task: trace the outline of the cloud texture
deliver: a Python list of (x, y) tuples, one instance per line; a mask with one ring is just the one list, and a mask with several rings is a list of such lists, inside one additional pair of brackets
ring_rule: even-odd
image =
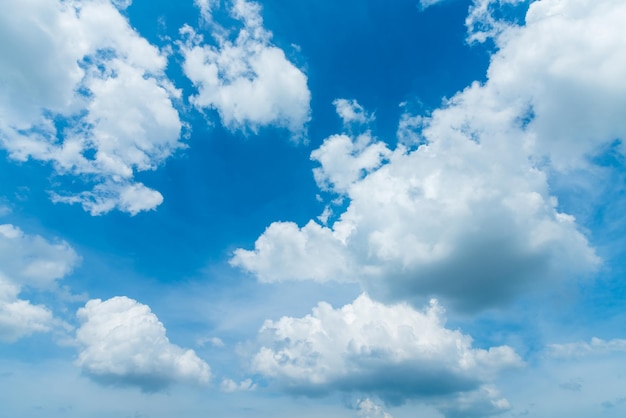
[[(626, 126), (619, 110), (625, 108), (622, 73), (626, 70), (626, 49), (620, 21), (626, 14), (626, 5), (620, 1), (562, 1), (544, 0), (530, 4), (524, 27), (506, 23), (495, 39), (499, 49), (492, 58), (486, 83), (474, 83), (444, 102), (443, 106), (425, 117), (404, 115), (399, 131), (401, 145), (391, 150), (365, 130), (330, 136), (311, 156), (321, 164), (313, 173), (321, 188), (350, 199), (348, 207), (329, 227), (312, 221), (303, 227), (284, 222), (272, 224), (256, 243), (253, 250), (238, 249), (231, 261), (265, 281), (295, 280), (359, 280), (372, 296), (385, 300), (408, 300), (420, 303), (435, 295), (459, 310), (472, 311), (509, 304), (522, 292), (593, 272), (600, 261), (573, 217), (563, 212), (551, 191), (550, 176), (593, 167), (592, 158), (613, 147), (623, 154), (622, 138), (626, 138)], [(288, 263), (280, 264), (282, 247), (292, 249)], [(291, 269), (291, 265), (320, 265), (315, 269)], [(323, 248), (332, 248), (332, 257), (321, 256)]]
[[(0, 145), (17, 161), (37, 160), (50, 163), (59, 176), (77, 176), (88, 190), (59, 190), (52, 194), (54, 201), (80, 204), (94, 216), (116, 209), (134, 214), (156, 208), (163, 200), (160, 193), (147, 187), (133, 178), (137, 172), (155, 169), (184, 144), (179, 141), (182, 125), (173, 102), (181, 96), (164, 74), (168, 58), (137, 33), (109, 0), (85, 0), (69, 1), (26, 0), (6, 3), (0, 22), (0, 37), (4, 58), (0, 64), (0, 83), (4, 93), (0, 99)], [(131, 2), (115, 2), (119, 7), (126, 7)]]
[(82, 324), (76, 333), (76, 341), (80, 349), (76, 364), (88, 376), (98, 382), (122, 386), (133, 385), (149, 392), (163, 389), (176, 382), (199, 384), (207, 383), (211, 375), (209, 366), (190, 349), (186, 350), (172, 344), (166, 336), (165, 328), (148, 306), (126, 297), (116, 297), (105, 301), (98, 299), (91, 300), (76, 313)]
[(185, 41), (179, 45), (184, 58), (183, 68), (186, 75), (193, 83), (198, 92), (190, 101), (199, 109), (213, 109), (217, 111), (223, 124), (230, 129), (257, 132), (261, 127), (276, 126), (288, 129), (295, 139), (305, 134), (305, 126), (310, 118), (310, 96), (306, 75), (286, 58), (284, 51), (270, 43), (272, 34), (264, 28), (258, 3), (241, 0), (235, 0), (230, 11), (233, 18), (243, 26), (232, 40), (230, 31), (211, 21), (211, 12), (214, 2), (198, 1), (204, 19), (211, 29), (215, 44), (206, 43), (204, 37), (188, 26), (180, 29)]
[(0, 341), (12, 342), (36, 332), (44, 332), (49, 331), (59, 323), (47, 307), (40, 304), (33, 304), (27, 300), (20, 299), (19, 296), (23, 289), (38, 290), (54, 290), (56, 281), (70, 273), (78, 261), (78, 257), (72, 248), (64, 241), (51, 242), (37, 235), (27, 235), (19, 228), (10, 224), (0, 224)]
[(373, 301), (364, 293), (352, 303), (336, 310), (326, 303), (320, 303), (311, 314), (301, 318), (284, 317), (277, 321), (266, 321), (260, 332), (263, 345), (252, 361), (254, 370), (277, 381), (284, 389), (293, 393), (312, 395), (326, 394), (334, 391), (372, 394), (392, 403), (401, 403), (408, 399), (434, 400), (477, 393), (503, 369), (520, 366), (522, 362), (514, 350), (507, 346), (479, 349), (473, 348), (471, 337), (446, 328), (442, 309), (434, 299), (426, 310), (420, 312), (405, 304), (386, 305)]

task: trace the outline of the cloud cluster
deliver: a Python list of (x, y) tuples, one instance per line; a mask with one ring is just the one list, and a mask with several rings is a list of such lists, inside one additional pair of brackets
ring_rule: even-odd
[(335, 391), (373, 394), (391, 403), (400, 403), (407, 399), (415, 399), (445, 397), (479, 390), (483, 384), (490, 381), (503, 369), (520, 366), (522, 361), (508, 345), (486, 349), (472, 348), (472, 339), (467, 335), (446, 328), (442, 309), (434, 299), (426, 310), (418, 311), (405, 304), (388, 306), (372, 300), (364, 293), (352, 303), (336, 310), (326, 303), (320, 303), (311, 314), (301, 318), (284, 317), (277, 321), (266, 321), (260, 332), (264, 345), (253, 358), (253, 370), (274, 379), (289, 392), (310, 395), (326, 394)]
[(126, 297), (117, 297), (104, 301), (97, 299), (90, 301), (76, 313), (82, 324), (76, 333), (76, 341), (80, 349), (76, 363), (86, 375), (100, 383), (125, 386), (130, 385), (137, 386), (147, 392), (160, 390), (176, 382), (199, 384), (207, 383), (210, 377), (210, 367), (191, 350), (185, 350), (171, 343), (166, 336), (166, 329), (149, 307)]
[(53, 195), (55, 201), (80, 204), (92, 214), (97, 215), (116, 209), (134, 214), (156, 208), (162, 201), (162, 195), (134, 179), (136, 172), (154, 169), (183, 145), (179, 140), (182, 124), (172, 102), (181, 96), (164, 74), (168, 58), (138, 34), (116, 7), (125, 8), (131, 1), (87, 0), (66, 1), (27, 0), (6, 3), (0, 22), (0, 41), (4, 56), (0, 66), (0, 82), (3, 92), (0, 102), (0, 144), (13, 160), (22, 161), (32, 159), (51, 163), (57, 174), (78, 176), (91, 190), (63, 190)]
[[(313, 173), (321, 188), (348, 197), (349, 206), (332, 225), (323, 226), (311, 221), (302, 228), (283, 222), (270, 225), (251, 250), (237, 249), (231, 262), (267, 281), (289, 280), (360, 280), (371, 295), (382, 300), (408, 300), (419, 304), (434, 295), (459, 310), (474, 311), (509, 303), (522, 292), (592, 272), (600, 262), (573, 217), (561, 211), (550, 187), (550, 174), (590, 168), (592, 158), (612, 147), (623, 153), (622, 139), (626, 138), (626, 123), (619, 110), (626, 108), (626, 89), (622, 75), (626, 70), (626, 45), (620, 23), (626, 16), (626, 3), (612, 0), (605, 2), (562, 0), (544, 0), (530, 4), (524, 27), (508, 23), (495, 37), (499, 50), (493, 55), (485, 83), (474, 83), (445, 102), (429, 116), (404, 116), (400, 123), (400, 144), (393, 150), (378, 142), (365, 130), (359, 135), (351, 132), (329, 137), (311, 157), (321, 164)], [(297, 252), (290, 248), (289, 263), (281, 265), (287, 243), (298, 243)], [(320, 257), (320, 248), (332, 248), (332, 257)], [(291, 268), (291, 266), (320, 264), (315, 270)]]
[[(257, 241), (254, 250), (236, 250), (232, 263), (254, 273), (263, 281), (294, 279), (331, 280), (359, 280), (377, 297), (395, 299), (425, 298), (432, 295), (441, 297), (459, 309), (475, 310), (510, 302), (521, 291), (550, 279), (579, 274), (593, 268), (598, 261), (583, 235), (578, 231), (573, 218), (558, 211), (555, 199), (550, 195), (546, 175), (530, 165), (520, 148), (479, 143), (457, 130), (450, 130), (411, 153), (400, 147), (392, 152), (377, 143), (358, 145), (359, 138), (351, 138), (362, 154), (340, 151), (329, 157), (327, 151), (340, 149), (332, 143), (346, 142), (347, 135), (330, 137), (314, 155), (322, 164), (315, 175), (319, 182), (346, 193), (350, 200), (348, 208), (330, 228), (311, 221), (301, 229), (292, 223), (273, 223)], [(359, 156), (370, 154), (369, 167), (379, 164), (380, 156), (388, 155), (389, 162), (360, 179), (361, 170), (345, 171), (359, 165)], [(432, 124), (425, 133), (434, 136), (439, 126)]]
[(37, 235), (28, 235), (16, 226), (9, 224), (1, 224), (0, 229), (0, 341), (12, 342), (36, 332), (45, 332), (51, 330), (57, 323), (49, 309), (42, 305), (34, 305), (29, 301), (18, 298), (20, 293), (24, 288), (38, 290), (54, 290), (55, 282), (71, 272), (78, 261), (75, 251), (64, 241), (50, 242)]
[(257, 132), (259, 128), (272, 125), (288, 129), (295, 138), (301, 137), (310, 118), (310, 92), (308, 88), (306, 75), (286, 58), (284, 51), (270, 43), (272, 34), (264, 28), (258, 3), (241, 0), (235, 0), (230, 10), (232, 17), (243, 26), (232, 40), (230, 31), (211, 21), (211, 11), (216, 1), (197, 1), (205, 21), (211, 25), (215, 45), (205, 42), (204, 38), (188, 25), (180, 30), (186, 40), (178, 45), (184, 57), (183, 69), (186, 76), (192, 81), (198, 92), (190, 101), (198, 109), (214, 109), (219, 113), (222, 123), (230, 129)]

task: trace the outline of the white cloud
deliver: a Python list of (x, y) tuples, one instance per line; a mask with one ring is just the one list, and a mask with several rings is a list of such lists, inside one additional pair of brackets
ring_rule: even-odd
[[(296, 139), (305, 134), (305, 126), (310, 118), (310, 92), (308, 88), (306, 75), (287, 59), (283, 51), (271, 43), (271, 33), (264, 29), (259, 3), (236, 0), (231, 9), (232, 16), (244, 25), (234, 40), (229, 39), (229, 32), (213, 23), (212, 29), (217, 46), (208, 45), (192, 27), (186, 26), (180, 31), (186, 40), (179, 45), (185, 60), (183, 66), (184, 72), (198, 90), (198, 94), (191, 98), (191, 102), (199, 109), (215, 109), (219, 114), (222, 122), (227, 128), (255, 132), (263, 126), (276, 126), (288, 129)], [(209, 15), (211, 2), (198, 2), (203, 15)]]
[[(333, 248), (333, 257), (308, 256), (307, 251), (291, 252), (288, 267), (282, 266), (280, 249), (268, 232), (259, 238), (253, 251), (237, 250), (232, 262), (265, 279), (360, 280), (373, 297), (420, 302), (431, 296), (441, 297), (455, 308), (471, 311), (508, 303), (528, 289), (542, 290), (559, 280), (591, 274), (600, 262), (572, 216), (562, 212), (550, 186), (550, 175), (590, 167), (590, 158), (606, 151), (618, 139), (626, 139), (626, 121), (618, 110), (626, 108), (626, 85), (622, 76), (626, 71), (626, 44), (621, 26), (626, 16), (626, 3), (619, 1), (544, 0), (531, 3), (524, 27), (507, 25), (496, 38), (499, 49), (492, 58), (486, 83), (473, 83), (427, 117), (404, 116), (400, 123), (400, 138), (408, 138), (408, 146), (418, 144), (418, 149), (407, 149), (402, 143), (392, 152), (383, 147), (363, 163), (357, 150), (373, 146), (358, 147), (354, 137), (332, 136), (312, 156), (322, 165), (314, 172), (320, 187), (347, 195), (351, 203), (334, 223), (323, 227), (310, 222), (303, 228), (284, 229), (279, 242), (300, 242), (313, 247)], [(294, 266), (317, 264), (317, 271), (334, 276), (313, 275)], [(323, 231), (313, 243), (307, 234), (316, 228)], [(407, 135), (411, 128), (417, 129), (414, 136)], [(624, 152), (625, 147), (619, 143), (616, 150)]]
[(112, 3), (118, 8), (122, 10), (127, 8), (132, 4), (132, 0), (112, 0)]
[(6, 216), (12, 212), (12, 209), (8, 206), (4, 205), (0, 203), (0, 217)]
[(51, 311), (43, 305), (35, 305), (18, 297), (24, 288), (38, 290), (55, 290), (55, 282), (71, 272), (78, 261), (78, 257), (71, 247), (65, 242), (49, 242), (40, 236), (24, 234), (22, 230), (13, 225), (3, 223), (0, 227), (0, 341), (13, 342), (21, 338), (37, 332), (47, 332), (60, 323), (53, 316)]
[(76, 341), (80, 348), (76, 363), (87, 376), (101, 383), (119, 385), (135, 385), (146, 391), (160, 390), (176, 382), (203, 384), (210, 379), (210, 367), (191, 350), (185, 350), (171, 343), (166, 336), (165, 328), (148, 306), (126, 297), (116, 297), (103, 302), (99, 298), (90, 301), (76, 313), (82, 324), (76, 333)]
[(617, 352), (626, 352), (626, 339), (619, 339), (605, 340), (594, 337), (588, 342), (578, 342), (562, 344), (552, 344), (547, 347), (547, 352), (549, 356), (557, 358), (576, 358), (591, 355), (605, 354)]
[[(399, 143), (407, 147), (414, 147), (424, 143), (424, 138), (419, 135), (419, 132), (423, 126), (424, 118), (418, 115), (413, 115), (406, 111), (401, 115), (396, 134)], [(405, 107), (405, 102), (400, 107)]]
[[(626, 107), (626, 80), (622, 76), (626, 70), (626, 37), (622, 27), (626, 14), (626, 3), (619, 0), (598, 1), (588, 0), (568, 0), (564, 1), (544, 0), (531, 3), (526, 18), (526, 26), (512, 27), (497, 38), (500, 50), (493, 58), (488, 73), (489, 79), (481, 94), (498, 106), (510, 107), (513, 102), (526, 107), (526, 116), (519, 108), (518, 118), (528, 117), (528, 146), (533, 155), (548, 157), (555, 169), (564, 170), (585, 165), (587, 157), (602, 153), (614, 140), (626, 138), (626, 121), (619, 110)], [(623, 154), (626, 148), (621, 144), (618, 149)]]
[(369, 398), (358, 400), (357, 405), (358, 416), (362, 418), (393, 418), (391, 414), (385, 412), (381, 406), (377, 404)]
[(420, 0), (419, 3), (422, 9), (425, 9), (429, 7), (447, 0)]
[[(51, 163), (59, 175), (81, 177), (92, 190), (75, 193), (61, 191), (57, 201), (81, 204), (94, 215), (115, 209), (134, 213), (155, 208), (162, 200), (161, 194), (134, 181), (135, 172), (155, 169), (183, 144), (179, 141), (182, 125), (172, 102), (181, 96), (164, 74), (167, 57), (135, 32), (116, 7), (125, 8), (131, 1), (83, 0), (70, 2), (34, 0), (8, 2), (0, 20), (0, 37), (5, 57), (0, 64), (0, 82), (4, 93), (0, 99), (0, 145), (7, 150), (11, 158), (20, 161), (32, 159)], [(93, 203), (107, 200), (107, 205)]]
[(251, 391), (256, 389), (256, 384), (250, 379), (246, 379), (238, 383), (230, 379), (223, 379), (223, 380), (220, 386), (222, 391), (229, 393), (239, 392), (244, 391)]
[(147, 187), (142, 183), (119, 183), (107, 181), (97, 185), (90, 191), (82, 192), (76, 195), (68, 196), (64, 196), (54, 193), (52, 194), (51, 198), (53, 202), (68, 203), (80, 203), (88, 211), (93, 215), (100, 215), (116, 209), (135, 215), (140, 212), (153, 209), (162, 203), (163, 199), (162, 195), (158, 192)]
[(53, 316), (49, 309), (42, 305), (33, 305), (29, 301), (18, 299), (19, 287), (11, 284), (4, 277), (0, 276), (0, 341), (7, 342), (14, 342), (21, 338), (37, 332), (47, 332), (51, 330), (54, 324)]
[(210, 344), (214, 347), (221, 348), (225, 347), (225, 344), (222, 339), (221, 339), (217, 337), (203, 337), (197, 339), (196, 344), (201, 347), (205, 347), (208, 342)]
[(507, 399), (502, 397), (497, 389), (492, 385), (483, 385), (477, 390), (465, 393), (461, 393), (448, 400), (437, 402), (436, 407), (441, 411), (446, 418), (481, 418), (501, 414), (511, 409), (511, 406)]
[(410, 398), (433, 398), (478, 390), (483, 383), (491, 381), (502, 369), (521, 366), (521, 360), (509, 346), (492, 347), (487, 350), (472, 348), (472, 338), (457, 331), (446, 329), (442, 310), (434, 299), (423, 313), (403, 304), (389, 306), (373, 301), (366, 295), (361, 295), (354, 302), (339, 309), (334, 309), (326, 303), (320, 303), (311, 314), (301, 318), (284, 317), (277, 321), (266, 321), (260, 332), (263, 345), (252, 361), (254, 370), (275, 380), (289, 392), (311, 395), (325, 394), (335, 391), (374, 394), (389, 402), (400, 402)]
[(481, 43), (486, 41), (487, 39), (496, 37), (506, 30), (510, 27), (509, 23), (494, 16), (494, 11), (507, 5), (520, 5), (528, 0), (474, 0), (469, 9), (468, 15), (465, 22), (468, 32), (468, 41)]
[(194, 0), (194, 3), (200, 10), (202, 18), (207, 23), (212, 21), (212, 12), (214, 8), (220, 4), (220, 0)]
[(368, 114), (362, 106), (355, 100), (340, 99), (332, 101), (337, 113), (341, 118), (344, 124), (347, 125), (354, 123), (362, 124), (366, 124), (375, 120), (374, 115)]
[(368, 131), (354, 138), (345, 134), (332, 136), (325, 139), (322, 145), (316, 150), (311, 153), (311, 159), (320, 163), (320, 167), (315, 168), (313, 172), (316, 182), (322, 190), (346, 193), (352, 184), (360, 180), (367, 174), (379, 168), (391, 154), (385, 143), (375, 140)]
[(256, 275), (261, 282), (275, 282), (287, 280), (305, 280), (309, 279), (322, 282), (333, 280), (349, 279), (351, 268), (350, 262), (346, 257), (342, 244), (335, 236), (335, 231), (311, 221), (302, 228), (291, 222), (278, 222), (271, 224), (256, 242), (254, 251), (240, 249), (236, 250), (230, 262), (233, 266), (240, 267)]

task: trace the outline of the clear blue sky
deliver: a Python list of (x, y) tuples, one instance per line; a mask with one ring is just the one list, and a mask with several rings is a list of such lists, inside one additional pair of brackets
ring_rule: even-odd
[(620, 0), (347, 0), (341, 2), (258, 0), (0, 0), (0, 307), (0, 412), (8, 417), (243, 417), (467, 418), (488, 417), (623, 417), (626, 410), (625, 374), (626, 172), (626, 44), (623, 34), (626, 4)]

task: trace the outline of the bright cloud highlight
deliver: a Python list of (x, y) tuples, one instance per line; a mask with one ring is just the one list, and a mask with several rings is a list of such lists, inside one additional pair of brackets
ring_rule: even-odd
[[(180, 143), (182, 124), (172, 102), (181, 96), (164, 74), (168, 58), (138, 34), (109, 0), (52, 1), (27, 0), (5, 4), (0, 23), (0, 37), (4, 55), (0, 68), (0, 80), (4, 93), (0, 98), (0, 145), (17, 161), (37, 160), (50, 163), (58, 175), (78, 177), (91, 189), (83, 191), (63, 190), (55, 191), (52, 195), (55, 202), (78, 203), (94, 216), (116, 209), (133, 214), (156, 208), (163, 200), (160, 193), (145, 186), (133, 178), (137, 172), (155, 169), (184, 144)], [(123, 9), (131, 2), (115, 2)]]
[(266, 321), (260, 332), (263, 345), (252, 361), (254, 370), (274, 379), (287, 390), (294, 393), (312, 395), (326, 394), (334, 391), (373, 394), (391, 403), (400, 403), (407, 399), (431, 399), (480, 390), (483, 384), (489, 382), (503, 369), (521, 366), (522, 362), (516, 353), (508, 346), (493, 347), (486, 350), (473, 348), (471, 337), (446, 328), (442, 308), (433, 300), (425, 311), (418, 311), (405, 304), (386, 305), (373, 301), (366, 295), (361, 295), (351, 304), (335, 309), (326, 303), (320, 303), (311, 314), (301, 318), (284, 317), (277, 321)]
[(117, 297), (104, 301), (97, 299), (90, 301), (76, 313), (82, 324), (76, 333), (76, 341), (80, 350), (75, 364), (88, 376), (99, 383), (126, 386), (137, 386), (148, 392), (161, 390), (176, 382), (196, 384), (204, 384), (208, 382), (211, 375), (209, 366), (190, 349), (186, 350), (172, 344), (166, 336), (165, 328), (148, 306), (126, 297)]
[(0, 341), (12, 342), (37, 332), (47, 332), (61, 323), (54, 318), (51, 311), (44, 305), (35, 305), (28, 301), (19, 298), (21, 291), (26, 288), (36, 290), (54, 290), (56, 286), (56, 281), (70, 273), (78, 261), (78, 257), (72, 248), (64, 241), (51, 242), (38, 235), (27, 235), (19, 228), (10, 224), (2, 224), (0, 228)]
[[(256, 132), (263, 126), (275, 126), (288, 129), (295, 139), (305, 134), (305, 126), (310, 118), (310, 96), (306, 75), (286, 58), (284, 51), (271, 44), (271, 33), (264, 28), (259, 3), (235, 0), (230, 10), (232, 17), (244, 25), (234, 40), (229, 39), (230, 31), (211, 23), (216, 46), (205, 42), (204, 37), (187, 25), (180, 30), (185, 40), (179, 45), (185, 60), (183, 66), (184, 72), (198, 90), (198, 94), (191, 98), (191, 102), (199, 109), (213, 109), (218, 112), (223, 124), (230, 129)], [(210, 23), (211, 2), (199, 2), (204, 19)]]

